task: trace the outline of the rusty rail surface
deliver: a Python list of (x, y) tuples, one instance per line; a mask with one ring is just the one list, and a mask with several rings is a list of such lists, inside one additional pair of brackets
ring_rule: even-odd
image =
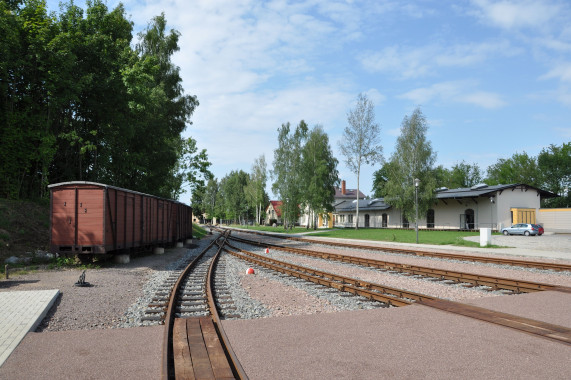
[(415, 304), (427, 306), (448, 312), (476, 319), (510, 328), (546, 338), (564, 344), (571, 345), (571, 329), (563, 326), (548, 323), (506, 313), (495, 311), (480, 307), (442, 299), (435, 299), (431, 300), (421, 300)]
[(418, 293), (386, 286), (352, 278), (321, 271), (269, 258), (265, 256), (256, 254), (227, 244), (226, 251), (236, 257), (263, 267), (270, 269), (322, 285), (337, 289), (337, 290), (362, 296), (371, 300), (385, 303), (392, 306), (403, 306), (410, 305), (413, 301), (434, 299), (433, 297)]
[[(388, 290), (393, 293), (400, 293), (399, 297), (404, 297), (404, 303), (390, 303), (394, 306), (406, 306), (412, 304), (425, 306), (510, 328), (523, 332), (549, 339), (556, 342), (571, 345), (571, 329), (563, 326), (551, 324), (544, 322), (454, 301), (445, 300), (399, 289), (385, 287), (381, 285), (369, 283), (360, 280), (329, 274), (311, 269), (283, 262), (237, 248), (228, 244), (226, 245), (243, 253), (243, 254), (224, 248), (227, 252), (239, 258), (267, 268), (341, 290), (368, 297), (371, 293), (350, 285), (343, 285), (343, 283), (356, 284), (367, 289), (375, 289), (379, 287), (384, 291)], [(341, 284), (326, 279), (321, 276), (329, 276), (341, 282)], [(569, 292), (569, 288), (563, 288), (563, 291)], [(387, 302), (393, 302), (392, 296)], [(415, 301), (408, 301), (407, 298)], [(385, 302), (380, 299), (374, 299)]]
[(545, 270), (564, 271), (571, 271), (571, 265), (560, 263), (538, 262), (523, 260), (500, 258), (456, 254), (441, 252), (433, 252), (414, 249), (403, 249), (391, 247), (365, 245), (328, 241), (306, 238), (295, 237), (269, 233), (262, 233), (258, 231), (240, 230), (235, 230), (239, 232), (247, 233), (286, 240), (290, 240), (317, 244), (356, 249), (369, 250), (416, 256), (432, 257), (436, 258), (457, 260), (462, 261), (487, 263), (541, 269)]
[(313, 251), (305, 249), (288, 247), (280, 245), (260, 242), (252, 240), (231, 236), (230, 239), (240, 241), (248, 244), (276, 248), (276, 249), (298, 254), (325, 259), (329, 259), (370, 267), (405, 273), (444, 280), (449, 280), (459, 283), (467, 283), (477, 286), (486, 286), (495, 289), (502, 289), (509, 290), (516, 293), (523, 293), (547, 290), (560, 290), (562, 287), (554, 285), (492, 276), (488, 276), (462, 272), (411, 265), (344, 255), (324, 252)]
[[(201, 258), (217, 243), (218, 239), (215, 239), (187, 266), (180, 276), (172, 289), (165, 319), (165, 331), (163, 341), (163, 347), (161, 371), (161, 380), (175, 379), (174, 367), (175, 367), (173, 355), (173, 336), (175, 317), (175, 306), (177, 295), (186, 276), (194, 269)], [(217, 311), (211, 286), (213, 279), (212, 270), (222, 248), (219, 248), (217, 253), (211, 262), (207, 279), (207, 292), (208, 302), (211, 314), (215, 311), (216, 317), (212, 317), (216, 331), (220, 339), (227, 358), (233, 367), (232, 370), (236, 379), (248, 379), (231, 347), (228, 339), (222, 327)], [(226, 232), (224, 239), (230, 234)]]

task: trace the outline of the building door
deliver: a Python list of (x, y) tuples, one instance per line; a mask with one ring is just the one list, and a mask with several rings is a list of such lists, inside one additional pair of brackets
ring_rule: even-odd
[(472, 209), (466, 209), (464, 214), (460, 214), (460, 229), (466, 229), (473, 230), (475, 227), (475, 223), (474, 210)]
[(405, 228), (409, 228), (409, 222), (406, 216), (403, 215), (402, 227)]
[(382, 227), (385, 228), (387, 227), (388, 223), (388, 215), (385, 213), (383, 213), (382, 216)]
[(370, 216), (369, 214), (365, 214), (365, 226), (366, 228), (370, 227)]
[(426, 221), (427, 219), (427, 228), (434, 228), (435, 222), (434, 223), (435, 217), (434, 209), (429, 209), (427, 212)]

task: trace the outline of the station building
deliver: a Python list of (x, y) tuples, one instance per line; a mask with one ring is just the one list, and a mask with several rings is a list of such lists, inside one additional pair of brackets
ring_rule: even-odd
[[(453, 189), (441, 188), (437, 190), (434, 204), (425, 215), (419, 215), (419, 228), (434, 229), (476, 230), (483, 227), (487, 227), (496, 230), (517, 223), (542, 223), (541, 219), (545, 219), (543, 212), (549, 209), (540, 209), (540, 201), (542, 197), (556, 197), (553, 193), (524, 184), (514, 184), (489, 186), (484, 184), (480, 184), (469, 188), (463, 188)], [(383, 198), (359, 199), (359, 227), (384, 228), (414, 228), (414, 221), (408, 221), (400, 210), (396, 209), (384, 202)], [(336, 202), (333, 216), (335, 227), (355, 227), (355, 215), (357, 199)], [(567, 229), (567, 227), (545, 226), (546, 230)], [(552, 213), (553, 219), (558, 215)]]

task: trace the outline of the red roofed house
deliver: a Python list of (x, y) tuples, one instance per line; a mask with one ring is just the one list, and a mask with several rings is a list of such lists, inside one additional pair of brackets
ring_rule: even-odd
[(270, 220), (274, 219), (277, 220), (277, 224), (281, 224), (282, 222), (282, 214), (281, 207), (283, 202), (281, 201), (270, 201), (270, 203), (266, 209), (266, 224), (270, 224)]

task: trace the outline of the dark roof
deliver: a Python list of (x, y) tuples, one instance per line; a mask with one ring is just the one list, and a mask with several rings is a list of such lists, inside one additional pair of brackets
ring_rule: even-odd
[(508, 189), (514, 190), (520, 188), (525, 191), (532, 190), (537, 191), (540, 196), (549, 198), (552, 197), (556, 197), (557, 195), (548, 191), (524, 184), (510, 184), (502, 185), (504, 184), (494, 185), (479, 184), (469, 188), (461, 188), (453, 189), (441, 188), (436, 190), (436, 199), (446, 199), (467, 198), (482, 197), (494, 195), (499, 191), (500, 193)]
[[(385, 203), (383, 198), (377, 198), (375, 199), (365, 199), (359, 200), (359, 210), (367, 211), (378, 210), (385, 210), (390, 208), (391, 206)], [(351, 211), (356, 209), (356, 204), (357, 200), (344, 200), (334, 205), (336, 212)]]
[[(356, 199), (357, 189), (346, 189), (345, 194), (342, 193), (342, 189), (340, 188), (335, 187), (335, 194), (334, 198), (337, 199)], [(363, 194), (360, 190), (359, 193), (359, 199), (363, 199), (367, 197)]]

